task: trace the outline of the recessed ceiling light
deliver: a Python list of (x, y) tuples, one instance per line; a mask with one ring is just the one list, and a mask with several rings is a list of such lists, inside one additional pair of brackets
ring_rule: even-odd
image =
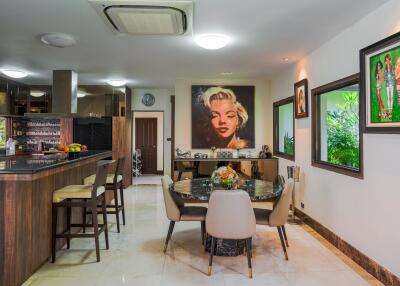
[(7, 76), (8, 76), (12, 78), (23, 78), (27, 76), (28, 74), (26, 72), (18, 70), (5, 69), (0, 71)]
[(31, 91), (30, 94), (32, 97), (40, 97), (44, 95), (45, 93), (41, 91)]
[(198, 36), (195, 40), (197, 44), (203, 48), (212, 50), (219, 49), (220, 49), (226, 46), (230, 40), (227, 36), (220, 34), (205, 34)]
[(228, 76), (226, 75), (231, 75), (234, 73), (230, 72), (221, 72), (221, 75)]
[(281, 59), (283, 60), (281, 61), (288, 62), (289, 60), (289, 58), (285, 57)]
[(111, 80), (107, 80), (107, 83), (112, 86), (116, 86), (117, 87), (122, 86), (126, 84), (126, 81), (121, 79), (115, 79)]
[(72, 46), (76, 44), (76, 41), (74, 37), (70, 35), (61, 33), (49, 33), (45, 34), (42, 34), (40, 38), (42, 42), (48, 45), (55, 47), (61, 48), (68, 47)]
[(82, 98), (86, 96), (87, 95), (83, 92), (79, 91), (77, 93), (77, 97), (80, 98)]

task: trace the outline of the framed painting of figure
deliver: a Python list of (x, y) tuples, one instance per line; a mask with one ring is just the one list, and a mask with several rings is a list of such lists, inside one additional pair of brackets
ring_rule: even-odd
[(307, 79), (304, 79), (294, 84), (295, 104), (295, 118), (303, 118), (308, 117), (308, 83)]
[(213, 147), (217, 148), (232, 149), (255, 148), (255, 130), (254, 126), (255, 122), (254, 112), (255, 104), (255, 86), (227, 86), (205, 85), (192, 85), (192, 149), (209, 149)]
[(362, 118), (362, 128), (365, 133), (400, 133), (400, 32), (360, 50), (360, 64), (361, 86), (360, 90), (361, 94)]

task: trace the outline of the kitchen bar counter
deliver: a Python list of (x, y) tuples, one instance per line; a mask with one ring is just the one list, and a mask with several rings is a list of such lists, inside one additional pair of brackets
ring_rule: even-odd
[[(52, 195), (55, 190), (71, 184), (82, 184), (84, 178), (95, 173), (97, 161), (112, 157), (112, 151), (91, 151), (72, 159), (65, 157), (53, 157), (57, 155), (47, 155), (40, 158), (33, 156), (17, 156), (13, 158), (0, 158), (0, 281), (0, 285), (20, 285), (32, 275), (51, 255)], [(66, 229), (66, 210), (59, 209), (58, 219), (59, 233)], [(72, 208), (72, 223), (80, 223), (82, 218), (81, 210)], [(59, 239), (57, 243), (58, 250), (65, 244), (65, 240)]]
[(67, 153), (60, 153), (45, 155), (26, 155), (6, 157), (0, 157), (0, 174), (31, 174), (39, 172), (45, 170), (58, 167), (64, 165), (95, 157), (101, 155), (107, 155), (110, 157), (112, 156), (111, 151), (89, 151), (85, 152), (77, 153), (74, 157), (70, 158)]

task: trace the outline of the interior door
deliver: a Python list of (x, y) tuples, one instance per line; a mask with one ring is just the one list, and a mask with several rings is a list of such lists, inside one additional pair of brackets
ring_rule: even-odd
[(157, 118), (136, 118), (135, 122), (136, 132), (136, 149), (141, 149), (142, 163), (142, 174), (157, 174)]

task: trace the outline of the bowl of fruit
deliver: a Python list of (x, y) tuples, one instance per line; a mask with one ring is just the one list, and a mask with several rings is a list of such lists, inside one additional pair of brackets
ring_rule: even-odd
[(67, 152), (69, 157), (72, 158), (78, 157), (79, 153), (88, 151), (86, 145), (84, 145), (77, 143), (73, 143), (66, 146), (64, 145), (59, 145), (57, 149), (61, 151)]

